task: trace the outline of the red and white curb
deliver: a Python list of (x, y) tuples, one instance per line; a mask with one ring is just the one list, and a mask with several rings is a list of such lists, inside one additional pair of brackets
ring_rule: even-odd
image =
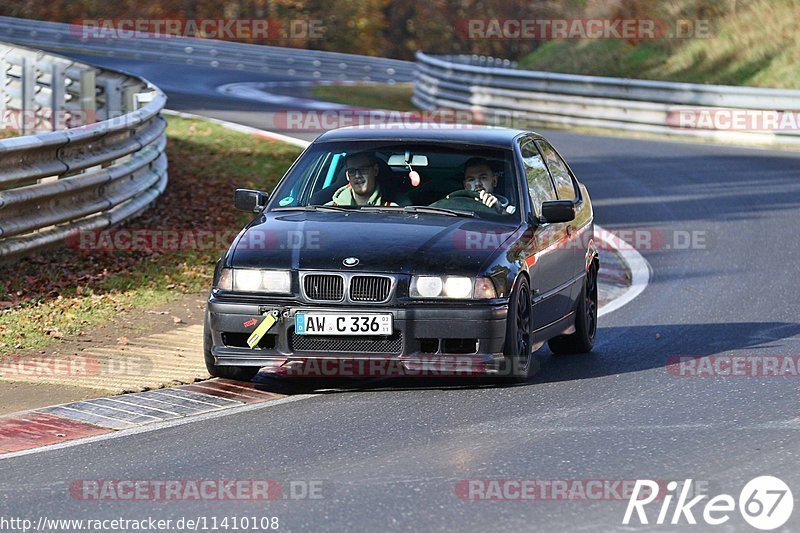
[(43, 446), (48, 446), (148, 425), (177, 420), (217, 411), (278, 400), (287, 396), (260, 389), (258, 383), (248, 383), (217, 379), (176, 387), (68, 403), (0, 417), (0, 459), (15, 453)]

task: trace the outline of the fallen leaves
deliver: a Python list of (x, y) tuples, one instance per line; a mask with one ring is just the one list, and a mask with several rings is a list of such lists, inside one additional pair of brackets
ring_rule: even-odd
[(46, 328), (45, 331), (46, 334), (54, 338), (61, 339), (65, 337), (64, 333), (62, 332), (57, 328)]

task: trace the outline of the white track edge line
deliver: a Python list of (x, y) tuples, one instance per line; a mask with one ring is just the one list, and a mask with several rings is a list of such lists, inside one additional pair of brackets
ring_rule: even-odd
[(631, 271), (631, 285), (622, 295), (602, 306), (598, 311), (598, 317), (612, 312), (629, 303), (643, 292), (649, 283), (651, 275), (651, 267), (644, 257), (633, 247), (622, 239), (595, 224), (595, 235), (598, 239), (618, 252), (621, 258)]

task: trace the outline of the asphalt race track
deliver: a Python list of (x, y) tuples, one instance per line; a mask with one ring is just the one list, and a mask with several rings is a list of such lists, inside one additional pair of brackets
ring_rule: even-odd
[[(798, 377), (679, 377), (664, 368), (672, 356), (717, 355), (797, 356), (800, 352), (800, 330), (797, 279), (800, 245), (795, 229), (800, 197), (800, 153), (544, 132), (560, 149), (591, 193), (597, 222), (610, 231), (633, 229), (651, 238), (652, 246), (639, 248), (654, 270), (645, 292), (625, 307), (601, 318), (596, 349), (593, 354), (555, 359), (545, 348), (539, 353), (542, 369), (527, 385), (499, 388), (456, 380), (375, 380), (345, 391), (332, 391), (208, 419), (0, 461), (0, 515), (80, 518), (280, 517), (281, 530), (542, 530), (546, 531), (675, 530), (675, 526), (653, 527), (660, 503), (648, 508), (651, 525), (622, 526), (627, 500), (619, 498), (516, 501), (467, 501), (461, 488), (470, 480), (694, 480), (715, 494), (738, 495), (745, 483), (758, 475), (778, 476), (800, 496), (800, 398)], [(88, 501), (70, 496), (69, 487), (76, 480), (256, 479), (304, 482), (321, 481), (321, 498), (264, 502), (206, 501)], [(170, 108), (263, 127), (259, 114), (271, 111), (268, 105), (223, 97), (214, 88), (224, 83), (276, 79), (247, 73), (84, 57), (89, 60), (142, 74), (168, 92)], [(745, 529), (749, 527), (735, 511), (723, 527), (679, 525), (693, 531)], [(800, 529), (799, 506), (783, 530)]]

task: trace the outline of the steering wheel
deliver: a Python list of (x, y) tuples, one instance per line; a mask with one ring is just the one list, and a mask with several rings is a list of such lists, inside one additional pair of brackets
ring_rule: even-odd
[[(484, 207), (488, 207), (480, 201), (480, 192), (463, 189), (452, 192), (447, 195), (445, 199), (466, 198), (476, 200)], [(494, 207), (489, 208), (501, 213), (505, 212), (505, 208), (509, 205), (508, 199), (503, 196), (492, 193), (498, 200)]]

